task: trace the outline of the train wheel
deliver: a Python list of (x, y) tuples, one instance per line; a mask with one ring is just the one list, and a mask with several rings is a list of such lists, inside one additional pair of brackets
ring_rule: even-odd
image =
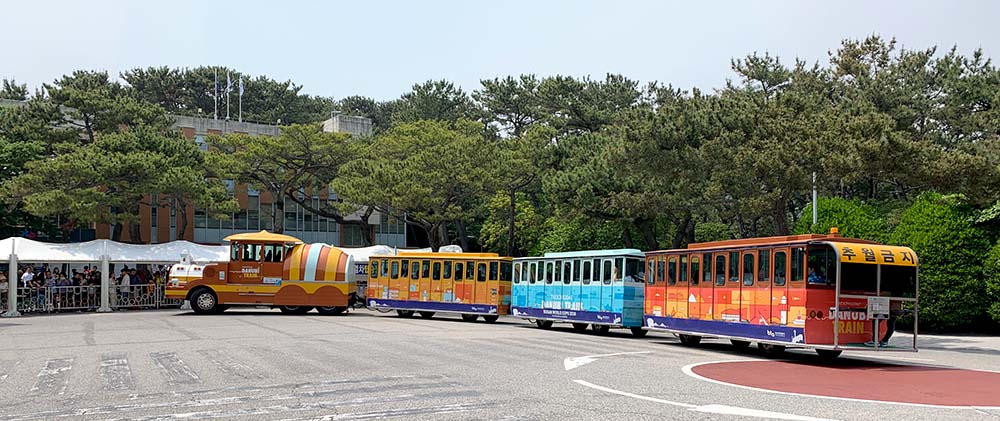
[(430, 319), (434, 316), (435, 312), (432, 312), (423, 311), (419, 312), (420, 317), (424, 319)]
[(484, 321), (488, 323), (494, 323), (499, 319), (499, 315), (485, 315), (483, 316), (482, 316)]
[(536, 324), (538, 328), (545, 329), (549, 329), (551, 328), (553, 323), (552, 321), (544, 320), (536, 320)]
[(308, 313), (312, 308), (305, 306), (282, 306), (279, 308), (282, 313), (294, 315), (300, 315)]
[(589, 325), (585, 323), (572, 323), (573, 329), (578, 332), (584, 332), (588, 329)]
[(831, 360), (835, 359), (840, 356), (843, 350), (841, 350), (815, 349), (820, 358), (826, 360)]
[(682, 345), (693, 346), (698, 345), (701, 341), (701, 336), (696, 336), (684, 334), (679, 334), (679, 339)]
[(765, 343), (758, 343), (758, 348), (766, 354), (771, 355), (776, 355), (780, 354), (784, 352), (786, 347), (782, 345), (769, 344)]
[(413, 316), (414, 315), (414, 311), (408, 310), (396, 310), (398, 317), (405, 318), (409, 318)]
[(736, 350), (741, 351), (746, 349), (752, 344), (748, 341), (736, 340), (734, 339), (730, 341), (732, 345)]
[(203, 289), (193, 294), (191, 301), (191, 306), (194, 312), (198, 314), (211, 314), (216, 312), (216, 308), (218, 305), (216, 296), (211, 290)]
[(334, 307), (317, 307), (318, 312), (323, 315), (339, 315), (345, 313), (348, 309), (348, 307), (340, 306), (336, 306)]
[(378, 307), (374, 307), (375, 310), (382, 313), (388, 313), (392, 311), (392, 309), (390, 308)]
[(637, 338), (641, 338), (645, 336), (649, 332), (641, 327), (633, 327), (631, 328), (630, 329), (633, 336), (633, 337)]
[(595, 334), (600, 335), (604, 335), (608, 333), (610, 328), (608, 325), (602, 325), (594, 324), (593, 323), (592, 328)]
[(461, 316), (463, 321), (470, 322), (474, 322), (478, 319), (478, 315), (472, 314), (462, 314)]

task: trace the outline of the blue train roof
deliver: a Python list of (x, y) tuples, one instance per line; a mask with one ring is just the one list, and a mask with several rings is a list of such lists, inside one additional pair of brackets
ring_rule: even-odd
[(545, 253), (545, 255), (540, 257), (530, 257), (518, 258), (514, 260), (527, 260), (576, 258), (591, 257), (609, 257), (613, 256), (634, 257), (644, 258), (643, 252), (637, 249), (614, 249), (612, 250), (593, 250), (562, 252), (555, 252)]

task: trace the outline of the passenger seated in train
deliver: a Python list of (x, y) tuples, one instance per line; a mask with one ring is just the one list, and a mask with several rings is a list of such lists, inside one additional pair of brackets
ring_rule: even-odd
[(810, 284), (820, 284), (824, 285), (828, 284), (828, 280), (824, 274), (819, 271), (819, 264), (815, 263), (810, 263), (808, 267), (809, 271), (807, 281)]

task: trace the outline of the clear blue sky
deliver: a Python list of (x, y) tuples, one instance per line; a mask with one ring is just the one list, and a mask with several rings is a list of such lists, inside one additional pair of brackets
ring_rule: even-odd
[(5, 3), (0, 34), (0, 77), (12, 77), (33, 87), (76, 69), (104, 69), (114, 74), (133, 67), (223, 65), (281, 80), (292, 79), (308, 93), (339, 98), (357, 93), (383, 100), (398, 97), (417, 81), (446, 78), (470, 91), (477, 88), (479, 79), (523, 73), (602, 76), (613, 71), (644, 82), (656, 80), (684, 88), (718, 89), (730, 77), (729, 60), (756, 51), (769, 51), (789, 63), (796, 57), (826, 63), (828, 51), (835, 49), (843, 38), (859, 38), (875, 33), (888, 37), (895, 36), (902, 45), (913, 48), (958, 46), (965, 53), (981, 47), (989, 58), (1000, 54), (1000, 2), (994, 1), (562, 1), (290, 1), (50, 1), (34, 0)]

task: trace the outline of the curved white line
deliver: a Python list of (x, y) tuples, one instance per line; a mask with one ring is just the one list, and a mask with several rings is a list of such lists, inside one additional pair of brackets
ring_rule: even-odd
[(691, 411), (716, 414), (775, 419), (798, 421), (833, 421), (828, 419), (804, 416), (745, 408), (714, 404), (704, 405), (697, 405), (660, 399), (612, 389), (577, 379), (573, 381), (580, 385), (605, 392), (637, 399), (681, 407)]
[(835, 400), (872, 403), (936, 408), (953, 409), (978, 409), (995, 410), (1000, 409), (1000, 407), (984, 406), (956, 406), (914, 403), (852, 398), (819, 395), (780, 391), (731, 383), (705, 377), (693, 372), (693, 368), (698, 366), (711, 364), (737, 362), (744, 362), (761, 361), (759, 360), (721, 360), (717, 361), (713, 361), (690, 364), (682, 367), (682, 371), (689, 376), (701, 380), (721, 385), (756, 391), (761, 391), (792, 396), (807, 397)]

